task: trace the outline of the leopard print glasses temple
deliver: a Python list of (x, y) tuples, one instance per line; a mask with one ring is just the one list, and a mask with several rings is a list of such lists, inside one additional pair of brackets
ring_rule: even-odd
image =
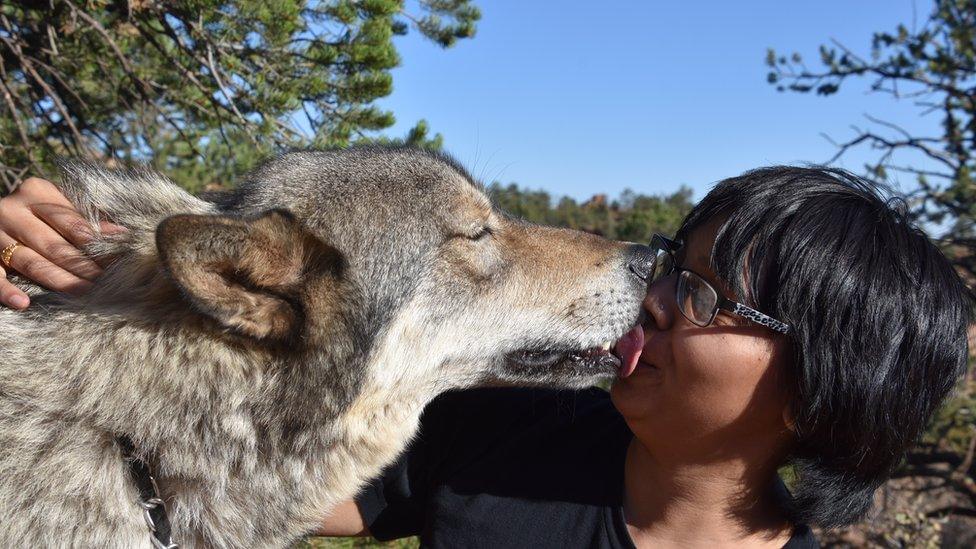
[[(673, 254), (681, 247), (681, 243), (659, 234), (653, 234), (649, 245), (655, 252), (656, 263), (648, 283), (650, 284), (677, 271), (681, 277), (676, 287), (676, 301), (683, 316), (696, 325), (702, 327), (708, 326), (714, 319), (720, 309), (726, 311), (783, 334), (788, 334), (792, 330), (789, 325), (748, 306), (726, 298), (701, 276), (693, 271), (678, 266)], [(695, 304), (700, 305), (709, 304), (703, 310), (695, 311)], [(689, 284), (687, 280), (693, 280), (694, 284)], [(691, 313), (685, 309), (692, 307)]]

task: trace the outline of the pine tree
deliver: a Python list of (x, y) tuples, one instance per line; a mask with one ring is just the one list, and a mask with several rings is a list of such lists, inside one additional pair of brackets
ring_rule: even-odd
[[(470, 0), (280, 0), (186, 0), (170, 2), (155, 0), (52, 0), (48, 1), (8, 0), (0, 4), (0, 177), (8, 187), (24, 176), (49, 173), (53, 155), (89, 156), (107, 160), (150, 162), (194, 187), (239, 173), (273, 151), (295, 146), (339, 146), (371, 138), (394, 123), (393, 114), (374, 105), (393, 90), (390, 70), (401, 62), (392, 39), (413, 28), (444, 48), (473, 35), (480, 13)], [(404, 140), (438, 146), (438, 139), (427, 140), (425, 126), (419, 126)]]

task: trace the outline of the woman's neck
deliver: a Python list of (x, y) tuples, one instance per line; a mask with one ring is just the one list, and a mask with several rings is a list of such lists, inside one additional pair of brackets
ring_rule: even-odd
[(685, 456), (650, 450), (635, 437), (628, 448), (625, 464), (624, 512), (630, 535), (637, 547), (782, 547), (790, 537), (791, 527), (771, 488), (771, 482), (776, 472), (774, 465), (758, 468), (745, 465), (756, 461), (743, 458), (701, 463), (692, 462)]

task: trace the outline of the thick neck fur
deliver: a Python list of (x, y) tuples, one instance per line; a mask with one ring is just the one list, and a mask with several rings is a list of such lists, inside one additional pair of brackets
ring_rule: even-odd
[[(190, 311), (150, 258), (127, 257), (85, 298), (38, 296), (31, 311), (3, 320), (15, 329), (7, 333), (0, 389), (10, 398), (16, 398), (52, 430), (67, 424), (107, 441), (125, 433), (134, 443), (137, 450), (154, 468), (169, 509), (175, 541), (186, 547), (281, 546), (320, 525), (332, 504), (354, 496), (361, 485), (397, 456), (413, 436), (423, 407), (435, 394), (429, 384), (399, 384), (394, 391), (387, 385), (353, 377), (339, 382), (336, 368), (366, 371), (367, 351), (348, 343), (322, 352), (266, 347), (220, 331), (212, 322)], [(421, 356), (404, 356), (403, 361), (426, 360)]]

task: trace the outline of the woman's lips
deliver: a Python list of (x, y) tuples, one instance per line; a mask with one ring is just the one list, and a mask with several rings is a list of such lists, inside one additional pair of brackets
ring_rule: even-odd
[(644, 337), (643, 328), (639, 325), (637, 325), (619, 339), (615, 345), (614, 352), (621, 361), (621, 365), (617, 375), (621, 378), (625, 378), (631, 375), (634, 371), (640, 358), (644, 344)]

